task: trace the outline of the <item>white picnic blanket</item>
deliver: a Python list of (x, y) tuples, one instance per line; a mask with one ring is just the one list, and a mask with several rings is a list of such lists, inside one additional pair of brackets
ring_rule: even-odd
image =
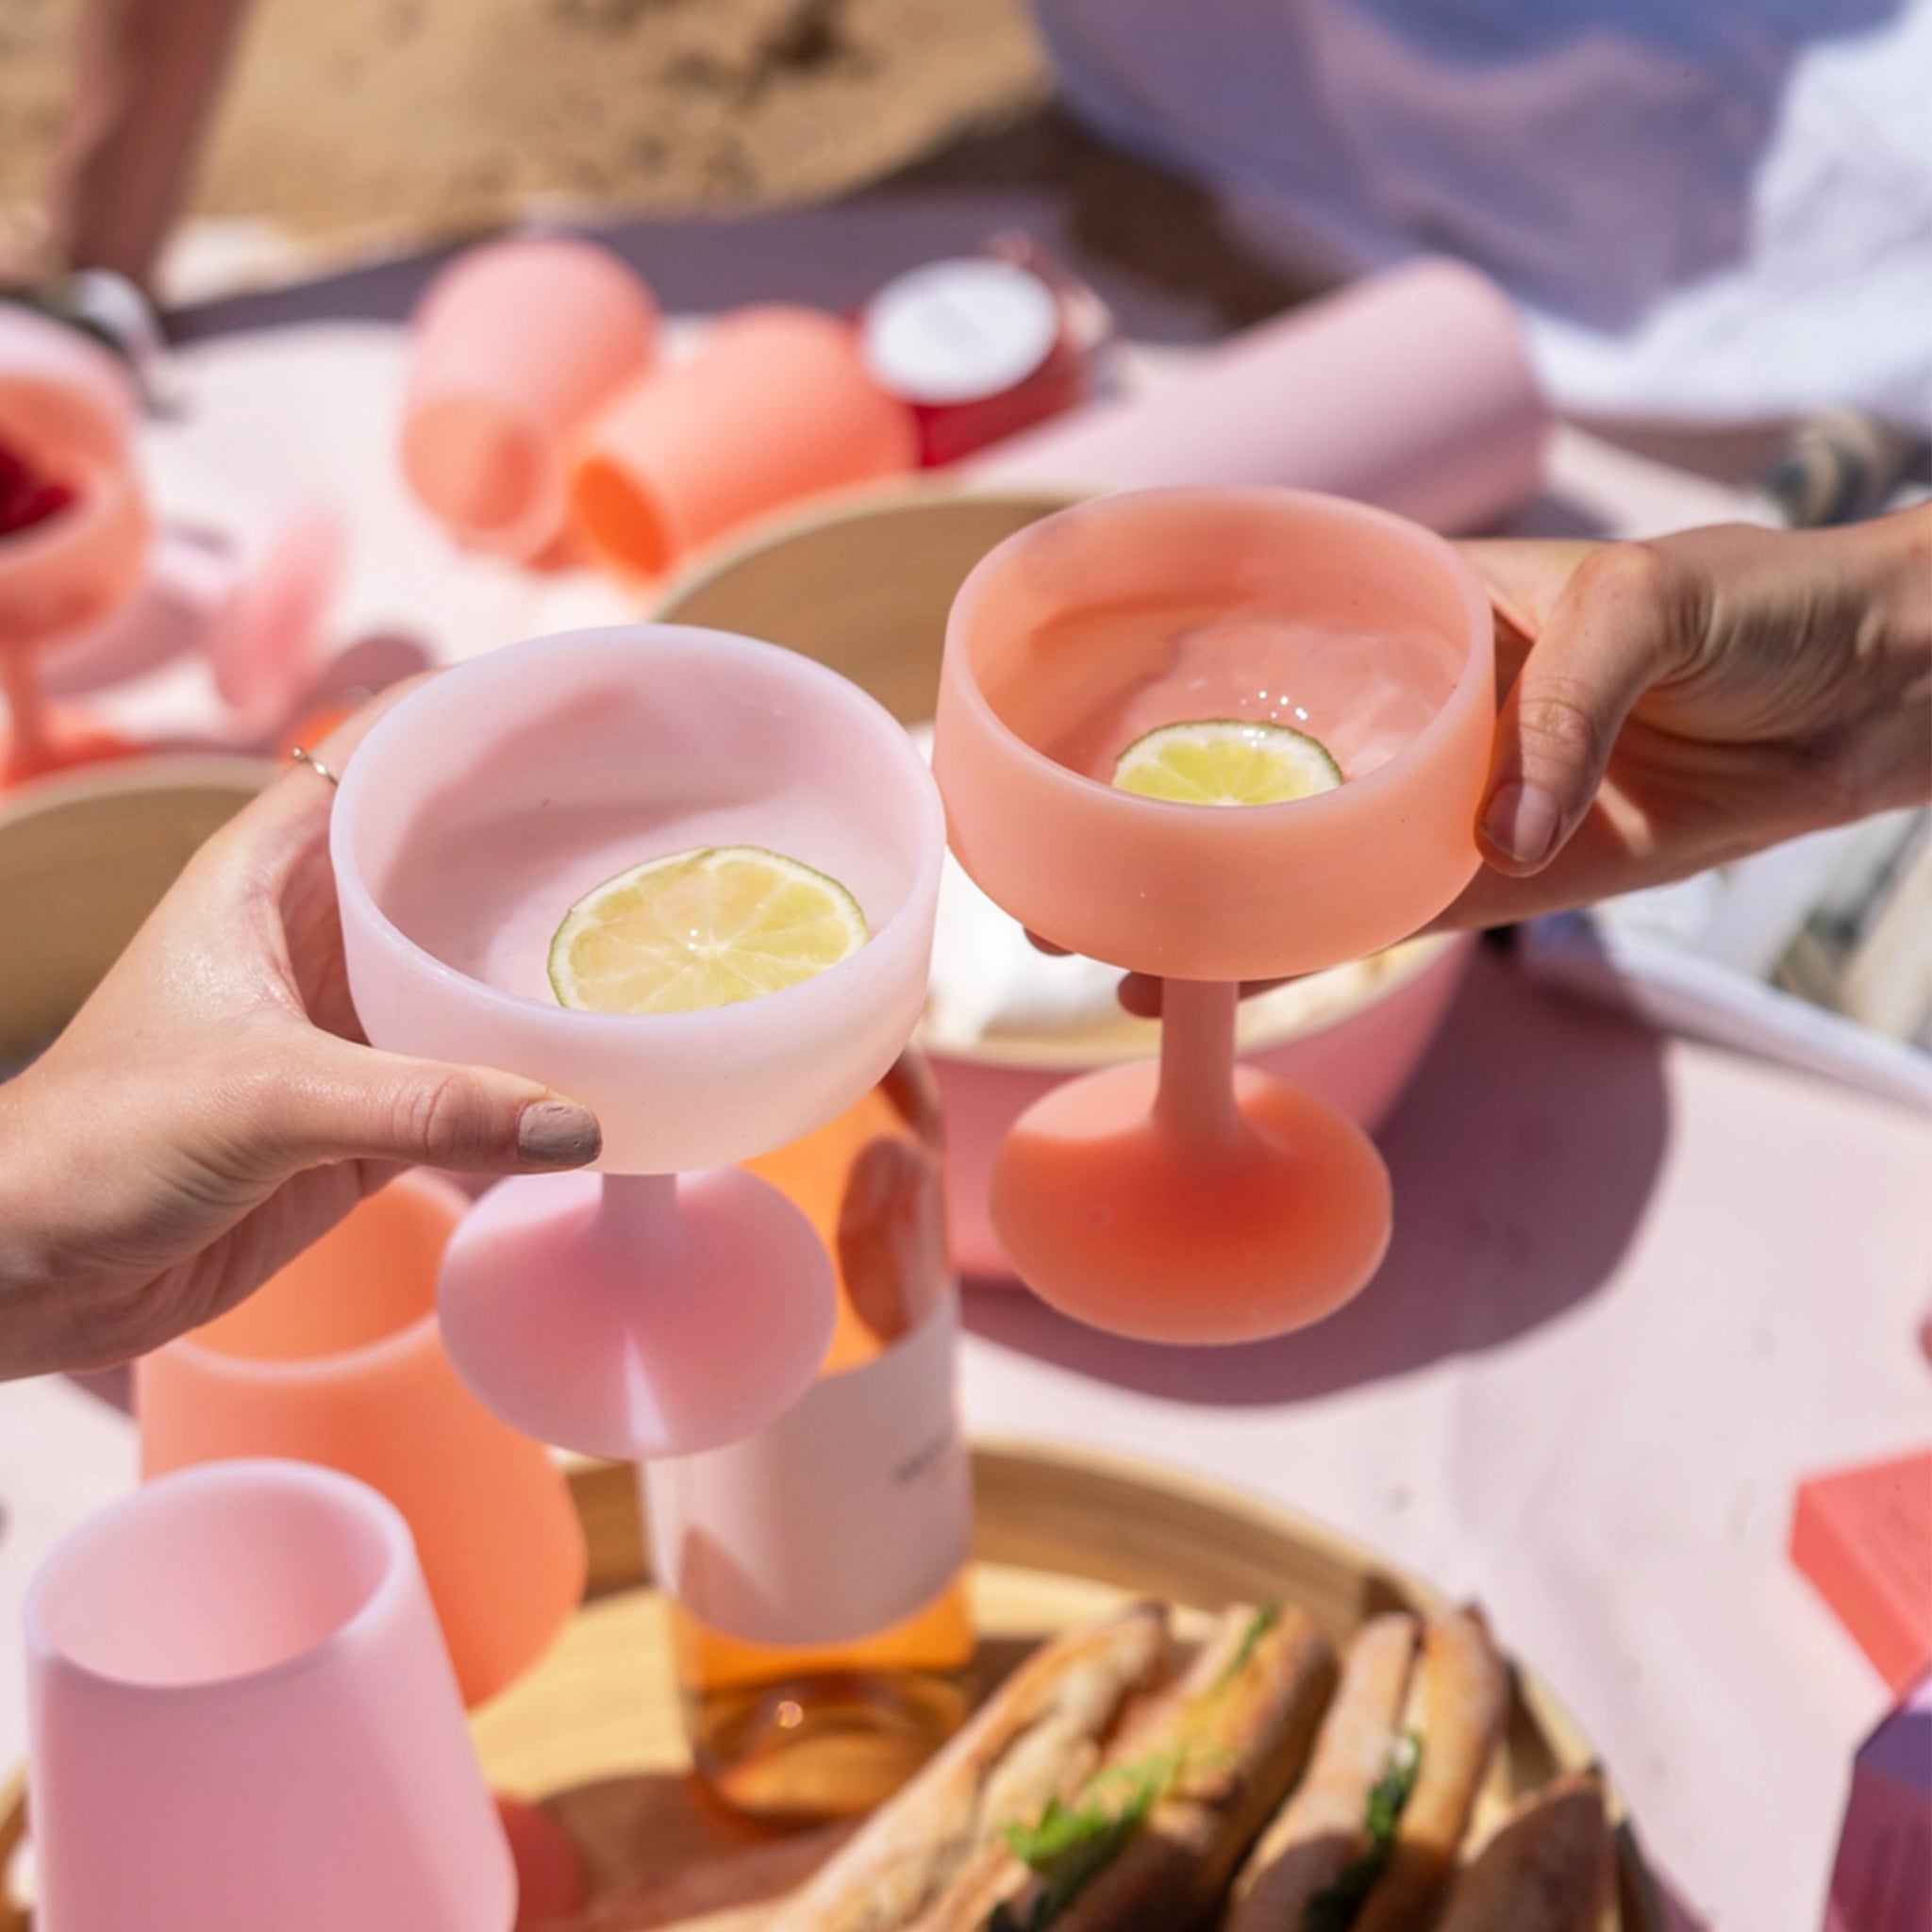
[(1302, 268), (1350, 275), (1421, 252), (1461, 253), (1508, 286), (1530, 310), (1534, 348), (1549, 390), (1565, 411), (1695, 421), (1777, 420), (1832, 403), (1865, 408), (1922, 430), (1932, 428), (1932, 0), (1035, 0), (1067, 102), (1104, 134), (1216, 185), (1246, 229)]

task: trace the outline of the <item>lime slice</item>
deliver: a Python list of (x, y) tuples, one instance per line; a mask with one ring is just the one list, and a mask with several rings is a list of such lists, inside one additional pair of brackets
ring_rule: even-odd
[(858, 902), (839, 882), (788, 857), (760, 847), (701, 847), (642, 863), (605, 882), (573, 906), (551, 943), (547, 969), (557, 998), (566, 1007), (622, 1014), (676, 1014), (743, 1002), (805, 981), (849, 957), (867, 941), (870, 930)]
[(1313, 737), (1275, 723), (1234, 720), (1210, 720), (1173, 724), (1148, 732), (1126, 747), (1117, 760), (1113, 786), (1145, 797), (1197, 805), (1242, 806), (1290, 802), (1341, 786), (1343, 774), (1327, 750)]

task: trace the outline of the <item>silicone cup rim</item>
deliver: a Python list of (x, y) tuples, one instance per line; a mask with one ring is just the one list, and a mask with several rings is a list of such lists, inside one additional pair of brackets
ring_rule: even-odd
[[(780, 1001), (800, 1027), (810, 1027), (821, 1007), (840, 1004), (853, 970), (874, 947), (902, 953), (918, 906), (936, 896), (945, 850), (944, 813), (935, 780), (904, 727), (870, 694), (827, 666), (778, 645), (701, 626), (642, 624), (583, 628), (525, 641), (451, 668), (403, 699), (375, 724), (346, 764), (331, 814), (330, 855), (339, 896), (353, 903), (359, 918), (394, 963), (425, 973), (438, 986), (489, 1012), (544, 1016), (547, 1024), (607, 1042), (660, 1038), (674, 1028), (726, 1050), (747, 1009), (770, 1014)], [(410, 729), (432, 710), (437, 693), (461, 683), (513, 682), (522, 664), (534, 652), (549, 653), (558, 646), (600, 647), (625, 639), (673, 641), (715, 650), (724, 660), (784, 661), (786, 673), (847, 710), (855, 729), (865, 731), (907, 776), (907, 801), (917, 814), (911, 875), (891, 912), (858, 951), (806, 981), (737, 1004), (675, 1014), (611, 1014), (567, 1008), (506, 991), (460, 972), (405, 934), (379, 905), (357, 860), (355, 849), (367, 792), (386, 757), (406, 756)]]
[[(1414, 547), (1431, 550), (1461, 594), (1471, 628), (1493, 637), (1493, 608), (1481, 579), (1447, 539), (1417, 523), (1376, 507), (1315, 491), (1269, 486), (1189, 485), (1118, 492), (1086, 499), (1020, 528), (981, 559), (962, 582), (949, 614), (942, 671), (979, 729), (1041, 769), (1052, 784), (1083, 797), (1104, 799), (1126, 826), (1156, 822), (1147, 816), (1187, 812), (1208, 822), (1226, 816), (1219, 807), (1149, 798), (1124, 791), (1063, 766), (1014, 731), (982, 691), (968, 641), (972, 619), (990, 586), (1013, 566), (1013, 552), (1044, 540), (1072, 521), (1097, 521), (1127, 508), (1152, 508), (1164, 501), (1185, 506), (1218, 499), (1237, 508), (1299, 510), (1313, 518), (1367, 525)], [(1392, 786), (1404, 766), (1452, 735), (1464, 711), (1494, 708), (1493, 659), (1478, 648), (1466, 651), (1449, 696), (1415, 738), (1375, 770), (1325, 792), (1296, 800), (1242, 807), (1241, 817), (1247, 825), (1264, 825), (1292, 812), (1294, 824), (1313, 828), (1324, 818), (1373, 809), (1378, 793)]]
[[(412, 1533), (398, 1507), (370, 1485), (332, 1468), (290, 1457), (254, 1457), (188, 1466), (145, 1483), (73, 1529), (44, 1559), (24, 1600), (22, 1621), (30, 1667), (58, 1672), (123, 1698), (171, 1700), (240, 1695), (326, 1667), (392, 1611), (408, 1589), (411, 1568), (420, 1570)], [(349, 1614), (314, 1643), (294, 1655), (244, 1673), (170, 1683), (144, 1682), (85, 1663), (51, 1636), (46, 1602), (67, 1566), (86, 1560), (102, 1542), (111, 1543), (124, 1519), (166, 1506), (153, 1501), (158, 1494), (169, 1501), (192, 1490), (252, 1488), (258, 1493), (277, 1484), (286, 1489), (307, 1489), (358, 1514), (382, 1540), (386, 1560), (381, 1573)]]
[[(580, 538), (598, 562), (626, 584), (643, 585), (668, 581), (703, 549), (691, 535), (686, 516), (653, 468), (636, 461), (628, 453), (579, 437), (566, 463), (562, 510), (568, 528)], [(660, 542), (661, 561), (652, 568), (641, 564), (622, 545), (608, 541), (601, 511), (594, 518), (583, 506), (587, 490), (601, 493), (613, 486), (630, 494), (634, 508), (649, 519)]]

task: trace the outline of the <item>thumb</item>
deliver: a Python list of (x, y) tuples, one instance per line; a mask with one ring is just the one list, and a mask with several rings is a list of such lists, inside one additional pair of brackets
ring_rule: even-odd
[(1665, 556), (1646, 546), (1628, 544), (1599, 549), (1579, 565), (1543, 621), (1499, 717), (1492, 768), (1478, 830), (1492, 866), (1517, 875), (1538, 873), (1554, 858), (1586, 816), (1605, 774), (1613, 745), (1632, 708), (1649, 686), (1679, 659), (1688, 631), (1684, 578)]
[(585, 1166), (602, 1152), (601, 1128), (590, 1110), (537, 1083), (495, 1070), (393, 1056), (316, 1033), (300, 1071), (273, 1082), (250, 1129), (265, 1158), (291, 1172), (336, 1160), (375, 1159), (480, 1173), (560, 1170)]

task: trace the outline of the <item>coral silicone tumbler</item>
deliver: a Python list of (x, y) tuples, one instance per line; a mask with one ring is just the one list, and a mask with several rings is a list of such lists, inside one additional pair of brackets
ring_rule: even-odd
[[(592, 1108), (603, 1125), (605, 1175), (532, 1176), (500, 1184), (472, 1211), (446, 1256), (440, 1296), (445, 1345), (463, 1376), (496, 1413), (540, 1438), (610, 1457), (679, 1453), (739, 1439), (790, 1405), (812, 1381), (830, 1338), (834, 1306), (829, 1259), (810, 1224), (779, 1192), (727, 1165), (792, 1141), (857, 1102), (891, 1067), (912, 1032), (924, 997), (943, 843), (942, 816), (929, 773), (904, 731), (877, 703), (823, 666), (774, 646), (691, 627), (638, 625), (543, 639), (466, 663), (412, 693), (379, 721), (352, 758), (334, 809), (331, 843), (353, 998), (369, 1039), (397, 1051), (496, 1066), (540, 1080)], [(640, 863), (700, 846), (764, 846), (841, 882), (864, 912), (871, 938), (839, 963), (785, 991), (697, 1011), (635, 1016), (563, 1008), (547, 979), (548, 946), (566, 913), (590, 889)]]
[(591, 425), (575, 467), (572, 500), (575, 523), (602, 560), (627, 577), (649, 578), (663, 573), (699, 546), (757, 516), (827, 491), (907, 473), (918, 463), (917, 429), (910, 408), (877, 387), (864, 364), (854, 330), (841, 319), (808, 308), (775, 306), (746, 309), (725, 318), (691, 359), (634, 387)]
[(37, 1932), (509, 1932), (516, 1914), (515, 1872), (464, 1723), (462, 1708), (403, 1518), (370, 1489), (334, 1472), (285, 1461), (237, 1461), (183, 1473), (148, 1486), (81, 1526), (44, 1563), (25, 1599), (32, 1820), (39, 1875)]
[(436, 1309), (437, 1272), (469, 1200), (447, 1181), (408, 1174), (391, 1182), (236, 1309), (138, 1362), (135, 1384), (143, 1475), (229, 1457), (281, 1457), (325, 1464), (364, 1480), (398, 1507), (408, 1523), (466, 1703), (475, 1705), (523, 1676), (560, 1632), (579, 1602), (587, 1567), (582, 1529), (562, 1475), (542, 1448), (487, 1411), (459, 1381), (443, 1349)]
[[(1046, 1299), (1093, 1324), (1150, 1340), (1208, 1342), (1249, 1340), (1319, 1320), (1358, 1291), (1379, 1264), (1391, 1229), (1388, 1176), (1366, 1135), (1328, 1106), (1232, 1063), (1238, 982), (1324, 969), (1393, 943), (1447, 907), (1478, 867), (1474, 823), (1489, 760), (1494, 708), (1491, 619), (1479, 579), (1442, 540), (1380, 510), (1293, 491), (1183, 490), (1116, 496), (1058, 514), (1009, 537), (965, 581), (949, 619), (933, 758), (957, 857), (1007, 911), (1056, 944), (1166, 979), (1161, 1068), (1122, 1067), (1059, 1088), (1022, 1117), (992, 1175), (992, 1223), (1017, 1272)], [(1285, 726), (1321, 739), (1341, 769), (1340, 786), (1289, 802), (1226, 807), (1137, 795), (1111, 783), (1118, 754), (1144, 734), (1169, 725), (1230, 721)]]
[(657, 352), (658, 315), (652, 294), (621, 259), (591, 242), (565, 237), (513, 239), (467, 251), (439, 275), (417, 308), (401, 439), (403, 469), (419, 500), (466, 545), (526, 560), (541, 555), (562, 530), (566, 512), (568, 447), (597, 410), (630, 382), (649, 373)]
[(148, 516), (132, 462), (135, 401), (127, 377), (106, 351), (60, 325), (0, 304), (0, 442), (31, 475), (72, 494), (67, 506), (25, 527), (0, 534), (0, 684), (11, 713), (11, 731), (0, 744), (0, 784), (24, 778), (126, 747), (94, 734), (61, 730), (49, 713), (38, 671), (39, 659), (101, 626), (132, 600), (142, 582), (149, 538)]

